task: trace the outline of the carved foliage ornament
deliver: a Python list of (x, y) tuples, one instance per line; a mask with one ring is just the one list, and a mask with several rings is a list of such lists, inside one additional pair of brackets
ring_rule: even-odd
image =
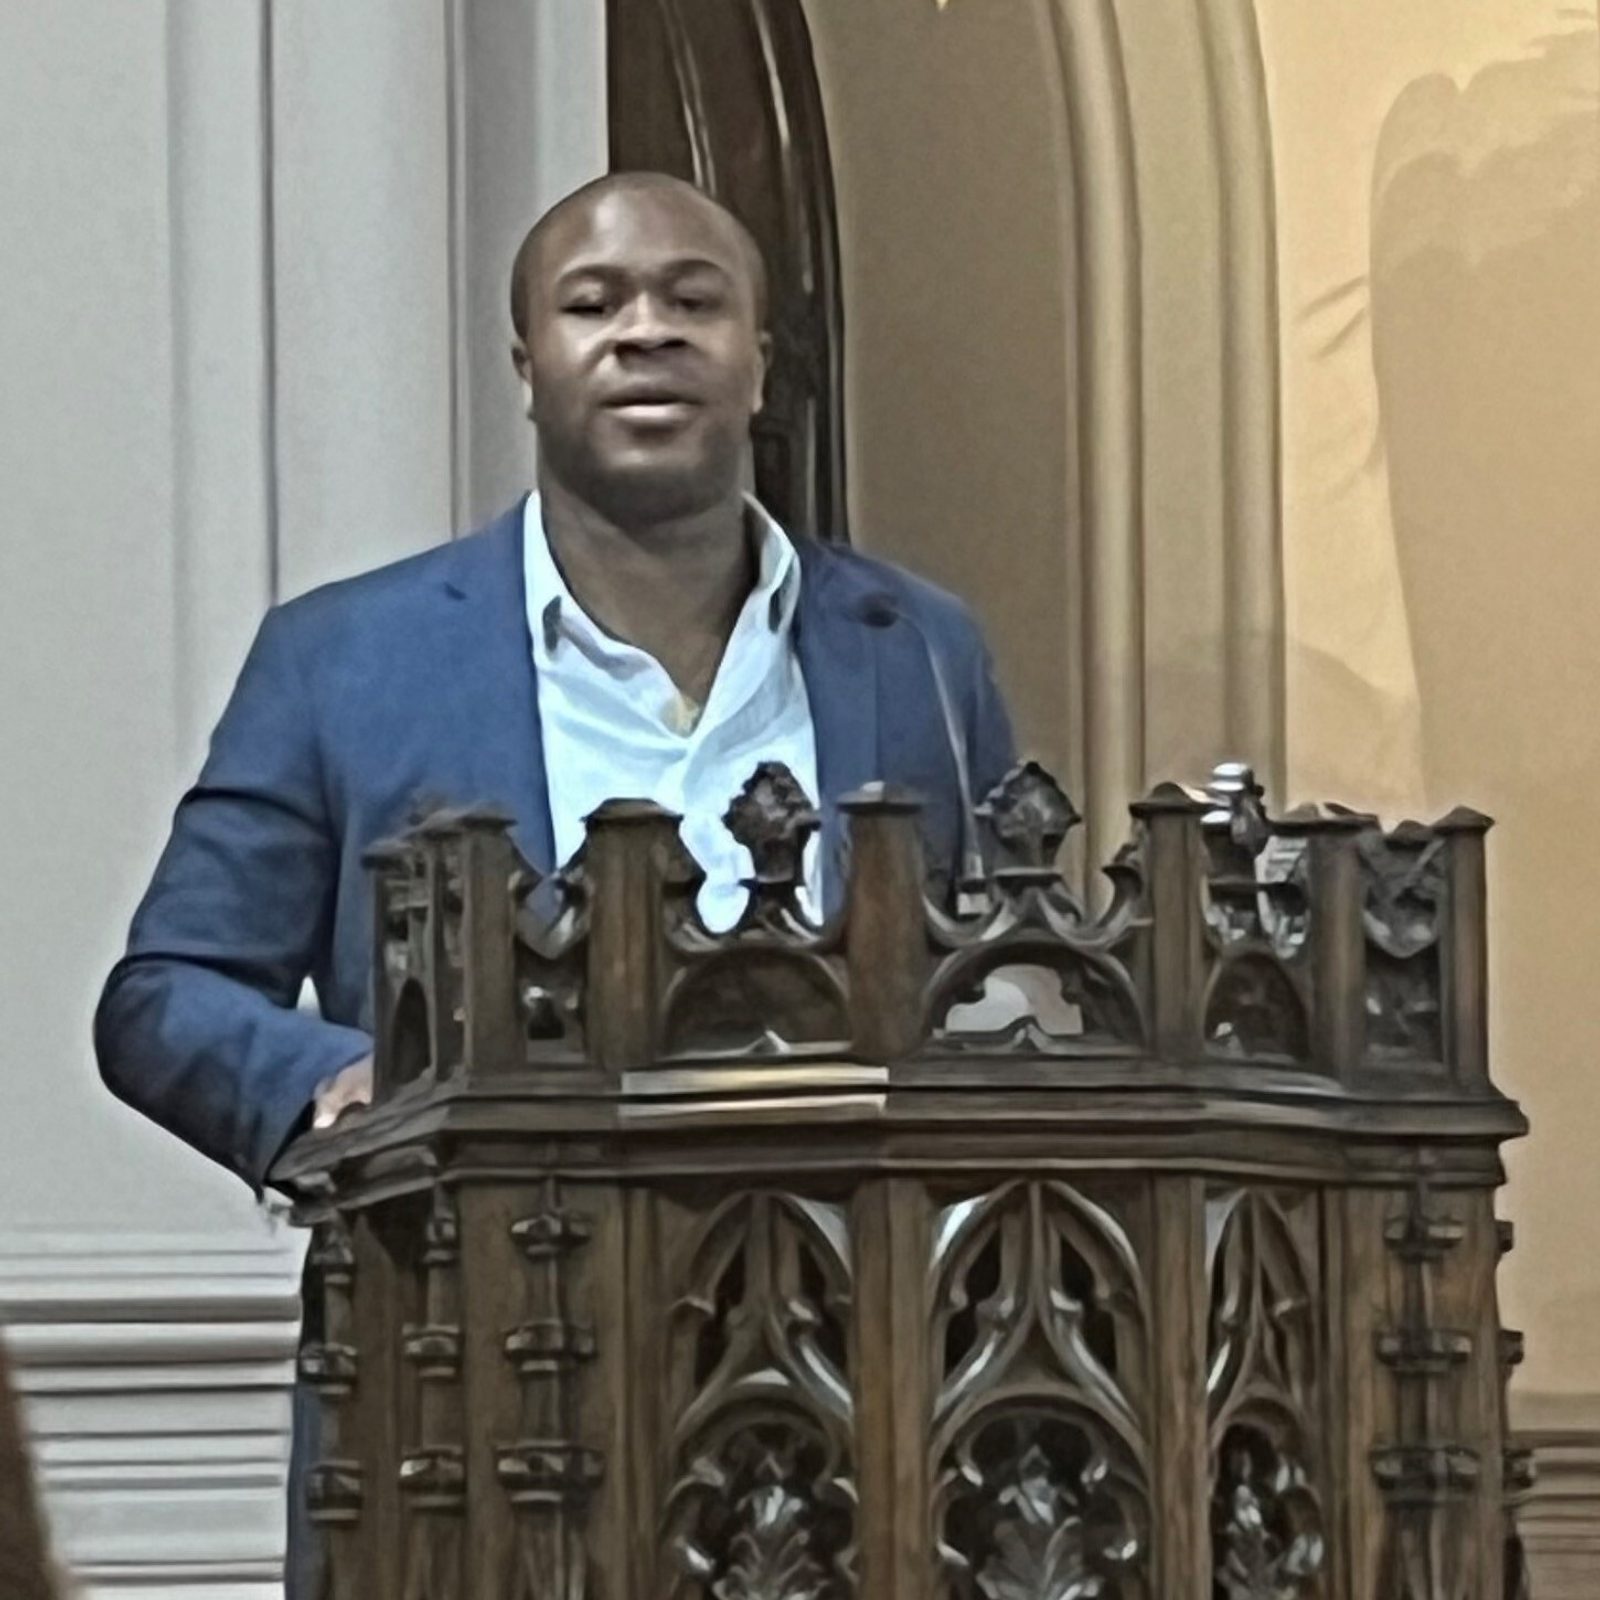
[(1228, 1432), (1216, 1470), (1213, 1501), (1213, 1553), (1215, 1584), (1224, 1600), (1299, 1600), (1321, 1592), (1319, 1581), (1325, 1562), (1318, 1503), (1302, 1469), (1281, 1453), (1266, 1433), (1238, 1426)]
[(748, 882), (757, 909), (768, 898), (797, 910), (797, 894), (802, 882), (805, 847), (819, 826), (819, 816), (798, 780), (782, 761), (761, 761), (722, 819), (735, 841), (750, 852), (755, 875)]
[(707, 1491), (702, 1501), (700, 1538), (679, 1543), (677, 1556), (685, 1574), (704, 1585), (715, 1600), (824, 1600), (847, 1592), (837, 1561), (839, 1509), (818, 1511), (818, 1502), (830, 1492), (830, 1477), (816, 1437), (803, 1428), (755, 1426), (735, 1433), (714, 1460), (705, 1456), (697, 1466), (697, 1482)]
[(979, 818), (987, 823), (994, 845), (998, 872), (1051, 873), (1067, 835), (1081, 820), (1074, 805), (1054, 779), (1038, 762), (1029, 760), (1013, 768), (990, 793), (978, 809)]
[(988, 1551), (975, 1576), (976, 1591), (988, 1600), (1084, 1600), (1119, 1593), (1116, 1574), (1137, 1560), (1141, 1550), (1114, 1495), (1106, 1489), (1107, 1459), (1091, 1447), (1075, 1460), (1076, 1452), (1051, 1447), (1043, 1441), (1049, 1430), (1012, 1430), (1011, 1442), (1022, 1449), (1021, 1456), (995, 1463), (994, 1481), (996, 1488)]
[(1206, 916), (1212, 942), (1224, 950), (1242, 944), (1276, 960), (1289, 960), (1305, 944), (1309, 915), (1305, 881), (1304, 841), (1278, 835), (1266, 813), (1264, 791), (1250, 766), (1227, 761), (1214, 769), (1205, 793), (1213, 805), (1202, 820), (1207, 853)]
[(1206, 998), (1204, 1033), (1211, 1052), (1234, 1058), (1268, 1057), (1298, 1063), (1310, 1055), (1306, 1006), (1296, 982), (1296, 962), (1309, 933), (1305, 841), (1277, 835), (1265, 811), (1264, 792), (1250, 767), (1230, 761), (1215, 768), (1205, 793), (1212, 804), (1202, 819), (1206, 853), (1205, 908), (1207, 935), (1216, 959)]

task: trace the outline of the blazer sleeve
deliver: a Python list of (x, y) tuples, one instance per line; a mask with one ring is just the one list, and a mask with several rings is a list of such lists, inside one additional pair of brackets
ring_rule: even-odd
[(319, 1082), (371, 1051), (368, 1035), (295, 1009), (303, 982), (325, 955), (337, 886), (339, 843), (326, 799), (311, 696), (294, 649), (292, 616), (276, 610), (262, 624), (195, 785), (179, 804), (169, 842), (133, 921), (126, 954), (110, 974), (95, 1018), (95, 1046), (103, 1078), (117, 1096), (261, 1190), (273, 1162), (309, 1106)]

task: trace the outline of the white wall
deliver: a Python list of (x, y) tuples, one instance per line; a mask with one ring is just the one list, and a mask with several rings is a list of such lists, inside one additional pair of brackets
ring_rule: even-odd
[(490, 292), (537, 206), (604, 165), (602, 8), (556, 0), (135, 0), (53, 0), (0, 9), (0, 483), (0, 777), (8, 804), (6, 893), (0, 917), (0, 1321), (9, 1324), (59, 1545), (96, 1591), (261, 1596), (277, 1592), (298, 1245), (238, 1184), (109, 1099), (93, 1069), (88, 1026), (99, 986), (259, 615), (270, 600), (439, 540), (507, 500), (525, 478), (526, 449)]

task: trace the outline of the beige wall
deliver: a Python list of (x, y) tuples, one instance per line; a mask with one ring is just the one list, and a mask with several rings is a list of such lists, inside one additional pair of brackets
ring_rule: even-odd
[(1025, 3), (1014, 0), (937, 10), (930, 0), (875, 0), (871, 6), (814, 0), (806, 4), (835, 161), (845, 313), (849, 494), (855, 544), (910, 566), (970, 599), (984, 620), (1029, 744), (1058, 770), (1068, 770), (1067, 708), (1058, 655), (1039, 644), (1060, 639), (1069, 623), (1068, 549), (1061, 535), (1069, 504), (1068, 321), (1070, 286), (1065, 214), (1057, 161), (1053, 79)]
[(1600, 50), (1594, 6), (1548, 0), (1342, 0), (1336, 5), (1260, 0), (1277, 169), (1283, 347), (1288, 756), (1292, 792), (1379, 807), (1391, 816), (1471, 802), (1499, 818), (1492, 845), (1494, 1036), (1498, 1080), (1525, 1104), (1535, 1131), (1509, 1155), (1518, 1246), (1501, 1275), (1507, 1321), (1528, 1331), (1528, 1359), (1517, 1387), (1528, 1395), (1600, 1396), (1600, 1013), (1589, 1003), (1600, 953), (1600, 832), (1591, 813), (1600, 789)]

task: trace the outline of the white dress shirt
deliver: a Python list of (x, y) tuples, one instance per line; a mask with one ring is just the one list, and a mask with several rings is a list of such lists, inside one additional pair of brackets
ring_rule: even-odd
[[(737, 844), (720, 821), (729, 803), (762, 759), (785, 762), (815, 805), (818, 795), (815, 735), (806, 688), (792, 641), (802, 570), (794, 545), (775, 520), (753, 499), (746, 500), (759, 538), (756, 583), (738, 615), (704, 707), (697, 708), (682, 695), (655, 657), (606, 633), (577, 604), (551, 555), (537, 493), (526, 502), (524, 526), (525, 597), (538, 685), (538, 705), (557, 861), (567, 862), (584, 840), (584, 819), (608, 798), (649, 799), (683, 816), (682, 838), (707, 875), (698, 906), (706, 926), (721, 932), (736, 923), (748, 896), (740, 881), (753, 871), (749, 852)], [(812, 838), (806, 856), (806, 898), (812, 911), (820, 902), (818, 840)]]

